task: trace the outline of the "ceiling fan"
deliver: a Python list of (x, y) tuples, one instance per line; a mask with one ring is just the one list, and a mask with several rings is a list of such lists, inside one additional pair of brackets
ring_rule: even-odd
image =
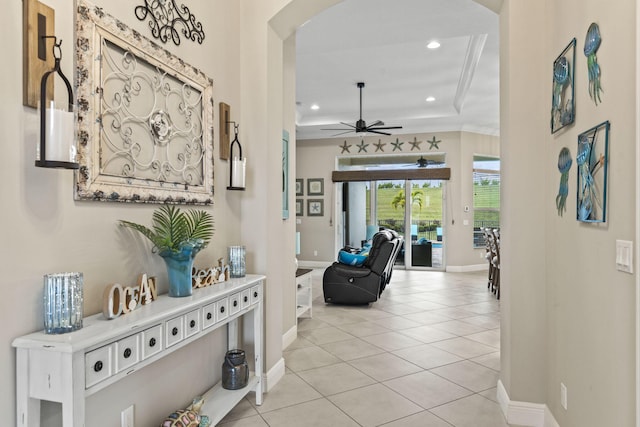
[(351, 124), (343, 122), (340, 123), (351, 128), (347, 130), (343, 128), (335, 128), (323, 129), (321, 130), (344, 131), (333, 136), (337, 136), (352, 132), (359, 133), (371, 133), (385, 135), (392, 135), (389, 133), (383, 130), (402, 129), (402, 126), (385, 126), (383, 121), (378, 120), (368, 125), (365, 122), (362, 117), (362, 90), (365, 86), (365, 82), (358, 82), (357, 85), (360, 91), (360, 118), (356, 121), (355, 126)]
[(420, 158), (414, 163), (407, 166), (409, 167), (426, 168), (430, 166), (440, 166), (444, 164), (446, 162), (436, 160), (428, 159), (424, 158), (421, 154)]

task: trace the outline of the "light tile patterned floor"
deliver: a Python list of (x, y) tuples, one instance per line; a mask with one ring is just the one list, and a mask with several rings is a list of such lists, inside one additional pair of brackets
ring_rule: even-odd
[(486, 287), (486, 272), (466, 273), (418, 272), (395, 269), (391, 283), (378, 302), (363, 307), (325, 305), (322, 294), (322, 270), (313, 270), (313, 319), (300, 319), (297, 340), (284, 351), (287, 375), (265, 396), (263, 405), (256, 408), (253, 394), (243, 401), (218, 425), (224, 427), (348, 427), (508, 427), (496, 400), (496, 387), (500, 366), (500, 324), (499, 303)]

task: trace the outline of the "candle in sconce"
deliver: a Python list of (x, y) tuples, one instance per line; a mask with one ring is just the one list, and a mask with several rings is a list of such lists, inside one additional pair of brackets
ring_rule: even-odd
[[(48, 161), (76, 162), (76, 151), (74, 137), (74, 113), (58, 109), (56, 109), (52, 100), (49, 107), (46, 111), (46, 151), (45, 156)], [(40, 146), (38, 143), (36, 157), (42, 160), (40, 150)]]
[(234, 157), (233, 162), (233, 172), (231, 178), (231, 187), (236, 188), (245, 188), (245, 182), (246, 162), (246, 158), (242, 159), (238, 159), (238, 157)]

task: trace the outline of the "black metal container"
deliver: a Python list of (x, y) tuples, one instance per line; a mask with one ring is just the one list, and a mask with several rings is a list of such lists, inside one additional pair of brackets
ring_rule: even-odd
[(248, 384), (249, 372), (249, 367), (246, 359), (244, 350), (236, 349), (227, 351), (224, 362), (222, 365), (222, 388), (230, 390), (235, 390), (243, 388)]

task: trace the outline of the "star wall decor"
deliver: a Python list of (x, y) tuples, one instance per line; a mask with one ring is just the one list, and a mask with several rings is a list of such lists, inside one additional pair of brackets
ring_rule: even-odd
[(375, 152), (382, 151), (380, 152), (384, 152), (384, 146), (387, 144), (381, 142), (381, 139), (379, 139), (378, 143), (375, 143), (374, 145), (376, 148)]
[(430, 144), (429, 149), (430, 150), (434, 149), (432, 148), (438, 149), (440, 149), (439, 148), (438, 144), (443, 141), (439, 140), (436, 140), (436, 138), (434, 135), (431, 140), (427, 140), (428, 143)]
[(356, 145), (359, 148), (358, 153), (363, 152), (367, 153), (366, 146), (367, 148), (369, 144), (365, 144), (364, 140), (362, 140), (361, 143)]
[(418, 141), (416, 136), (415, 138), (414, 136), (414, 141), (409, 141), (409, 144), (411, 144), (411, 151), (413, 151), (415, 149), (419, 151), (420, 151), (420, 144), (424, 141)]
[(348, 145), (346, 139), (343, 144), (344, 145), (338, 146), (338, 147), (342, 149), (341, 154), (346, 153), (344, 152), (350, 153), (350, 147), (353, 145)]
[(394, 147), (392, 151), (402, 151), (402, 146), (404, 143), (405, 142), (400, 142), (398, 138), (396, 138), (396, 141), (391, 143), (393, 146)]

